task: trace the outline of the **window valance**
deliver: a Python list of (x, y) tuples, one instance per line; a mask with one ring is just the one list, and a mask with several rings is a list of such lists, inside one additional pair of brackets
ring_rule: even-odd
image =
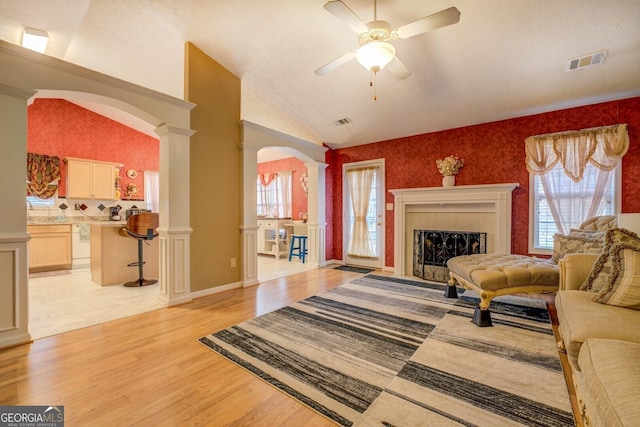
[(33, 196), (45, 199), (52, 197), (55, 193), (58, 187), (56, 181), (60, 179), (60, 159), (56, 156), (50, 156), (34, 153), (27, 153), (27, 194)]
[(626, 123), (615, 125), (579, 130), (532, 136), (525, 139), (526, 165), (529, 172), (540, 175), (550, 171), (560, 162), (566, 174), (575, 182), (581, 182), (585, 167), (589, 163), (601, 170), (608, 171), (614, 169), (619, 161), (626, 153), (629, 147), (629, 140)]

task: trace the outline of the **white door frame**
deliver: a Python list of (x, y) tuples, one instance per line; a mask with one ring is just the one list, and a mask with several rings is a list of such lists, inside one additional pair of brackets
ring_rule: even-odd
[(385, 248), (385, 187), (385, 158), (368, 160), (343, 164), (342, 177), (343, 199), (342, 213), (343, 217), (342, 243), (342, 258), (345, 263), (349, 263), (348, 248), (348, 243), (349, 227), (347, 215), (349, 207), (349, 201), (347, 195), (347, 170), (354, 168), (359, 168), (369, 166), (376, 166), (379, 170), (379, 174), (377, 177), (377, 196), (376, 200), (377, 204), (379, 219), (379, 228), (377, 233), (378, 255), (377, 261), (367, 262), (358, 262), (355, 264), (380, 269), (384, 268)]

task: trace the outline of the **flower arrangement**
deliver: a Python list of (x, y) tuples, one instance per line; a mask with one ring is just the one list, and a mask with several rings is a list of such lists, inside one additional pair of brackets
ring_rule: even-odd
[(440, 173), (444, 176), (450, 176), (457, 175), (462, 167), (464, 166), (464, 160), (459, 158), (457, 155), (451, 155), (442, 159), (436, 160), (437, 167)]

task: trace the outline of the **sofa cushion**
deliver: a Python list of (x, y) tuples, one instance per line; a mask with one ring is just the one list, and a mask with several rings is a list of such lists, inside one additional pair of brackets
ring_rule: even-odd
[(593, 231), (606, 230), (617, 227), (617, 215), (608, 215), (606, 216), (599, 216), (593, 217), (583, 222), (579, 227), (580, 230), (591, 230)]
[(612, 284), (615, 279), (614, 274), (614, 266), (613, 264), (614, 258), (610, 252), (613, 246), (622, 244), (639, 239), (637, 235), (629, 230), (617, 228), (614, 228), (607, 231), (604, 238), (602, 252), (594, 264), (588, 277), (580, 289), (585, 291), (598, 292), (608, 284)]
[(596, 234), (594, 238), (590, 233), (577, 233), (566, 235), (558, 233), (554, 234), (554, 242), (552, 258), (553, 262), (557, 263), (561, 259), (568, 253), (601, 253), (603, 249), (603, 239), (601, 235)]
[(558, 328), (564, 342), (568, 358), (575, 370), (580, 371), (578, 356), (581, 345), (588, 338), (608, 338), (636, 342), (640, 343), (640, 311), (597, 303), (592, 301), (593, 293), (576, 290), (560, 290), (556, 295), (555, 302), (559, 324)]
[(608, 282), (604, 284), (599, 293), (593, 297), (594, 301), (605, 304), (613, 305), (640, 310), (640, 238), (632, 238), (619, 244), (614, 244), (609, 250), (609, 256), (612, 267), (612, 273)]
[(579, 229), (575, 229), (571, 228), (569, 234), (570, 236), (574, 236), (587, 238), (594, 239), (599, 239), (603, 240), (605, 235), (606, 231), (584, 230)]
[(640, 343), (635, 343), (617, 340), (597, 339), (590, 338), (585, 341), (580, 351), (578, 362), (582, 369), (582, 377), (580, 383), (580, 394), (589, 414), (593, 426), (626, 426), (637, 425), (640, 419), (640, 353)]

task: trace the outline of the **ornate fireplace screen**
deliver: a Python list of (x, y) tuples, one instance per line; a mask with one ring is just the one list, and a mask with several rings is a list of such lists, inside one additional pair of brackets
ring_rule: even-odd
[(449, 270), (446, 266), (447, 260), (456, 256), (486, 253), (486, 237), (487, 233), (481, 232), (447, 231), (435, 230), (414, 230), (413, 271), (414, 276), (427, 280), (442, 282), (447, 282), (449, 278)]

